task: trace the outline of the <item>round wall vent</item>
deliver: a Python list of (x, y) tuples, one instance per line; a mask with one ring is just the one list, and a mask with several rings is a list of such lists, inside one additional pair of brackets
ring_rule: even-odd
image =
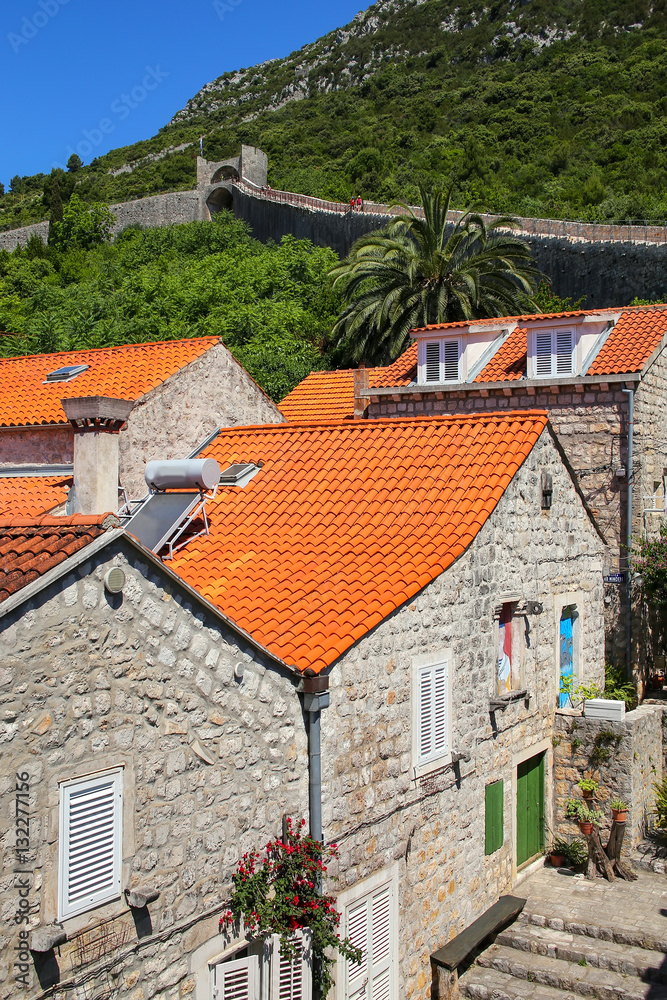
[(240, 661), (236, 663), (234, 670), (234, 676), (239, 680), (243, 678), (244, 674), (244, 663)]
[(106, 590), (113, 595), (121, 592), (125, 584), (126, 580), (125, 574), (121, 568), (117, 567), (111, 567), (106, 573), (104, 577), (104, 585)]

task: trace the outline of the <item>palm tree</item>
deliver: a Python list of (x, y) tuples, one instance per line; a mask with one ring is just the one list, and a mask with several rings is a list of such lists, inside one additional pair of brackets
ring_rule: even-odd
[(506, 230), (518, 228), (517, 220), (504, 216), (487, 225), (481, 215), (467, 211), (453, 226), (446, 221), (453, 189), (430, 192), (420, 185), (424, 219), (407, 207), (386, 229), (364, 236), (355, 242), (348, 257), (330, 272), (346, 303), (329, 337), (341, 360), (385, 365), (396, 359), (407, 344), (409, 330), (429, 324), (539, 311), (533, 299), (541, 273), (534, 264), (529, 246)]

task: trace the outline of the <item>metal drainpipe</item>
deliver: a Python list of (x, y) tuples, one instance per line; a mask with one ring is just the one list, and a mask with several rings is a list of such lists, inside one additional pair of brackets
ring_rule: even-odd
[(628, 678), (632, 678), (632, 604), (631, 600), (632, 594), (631, 563), (633, 502), (632, 492), (633, 486), (633, 441), (634, 419), (634, 389), (623, 387), (622, 391), (628, 395), (628, 438), (627, 473), (626, 478), (627, 482), (626, 541), (626, 558), (627, 564), (626, 587), (626, 670)]
[(322, 825), (322, 789), (321, 766), (321, 710), (329, 706), (328, 677), (310, 677), (303, 679), (303, 706), (308, 719), (309, 788), (310, 835), (315, 840), (321, 842), (323, 838)]

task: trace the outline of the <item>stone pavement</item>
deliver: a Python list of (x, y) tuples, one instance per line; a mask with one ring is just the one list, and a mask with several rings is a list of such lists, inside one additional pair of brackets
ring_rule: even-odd
[(496, 937), (495, 941), (481, 953), (459, 982), (461, 994), (475, 1000), (573, 1000), (579, 997), (591, 997), (603, 1000), (667, 1000), (667, 880), (664, 875), (639, 870), (637, 882), (630, 883), (619, 880), (611, 884), (601, 878), (593, 882), (546, 866), (515, 888), (514, 894), (528, 899), (520, 919)]

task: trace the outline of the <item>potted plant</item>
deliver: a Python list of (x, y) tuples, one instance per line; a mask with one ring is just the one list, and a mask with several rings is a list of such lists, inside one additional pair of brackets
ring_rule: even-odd
[(577, 819), (581, 833), (588, 836), (592, 833), (594, 824), (601, 822), (603, 817), (599, 811), (594, 809), (590, 809), (584, 800), (574, 799), (569, 799), (566, 808), (566, 813), (568, 818)]
[(610, 804), (611, 808), (613, 821), (618, 823), (622, 823), (626, 822), (627, 809), (627, 805), (620, 797), (612, 800)]
[(592, 799), (599, 786), (598, 782), (591, 778), (583, 778), (577, 783), (582, 792), (584, 799)]
[(560, 868), (563, 864), (567, 856), (568, 846), (569, 846), (566, 840), (558, 837), (554, 839), (553, 845), (549, 853), (550, 861), (553, 867)]
[(580, 868), (587, 863), (588, 857), (588, 851), (586, 846), (579, 839), (575, 839), (567, 845), (566, 858), (568, 864), (574, 868)]

